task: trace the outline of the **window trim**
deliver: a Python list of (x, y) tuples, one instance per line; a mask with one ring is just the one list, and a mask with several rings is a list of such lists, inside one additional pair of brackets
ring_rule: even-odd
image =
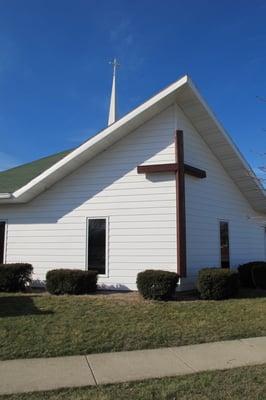
[(108, 278), (109, 276), (109, 217), (105, 216), (91, 216), (86, 218), (86, 241), (85, 252), (86, 250), (85, 259), (85, 269), (88, 270), (88, 255), (89, 235), (89, 221), (95, 219), (104, 219), (106, 222), (106, 235), (105, 254), (105, 274), (98, 274), (99, 277), (104, 278)]
[(0, 222), (4, 222), (5, 224), (4, 240), (4, 244), (3, 259), (3, 263), (6, 263), (7, 249), (7, 236), (8, 220), (6, 219), (1, 219), (0, 217)]
[(219, 262), (220, 268), (223, 268), (222, 265), (221, 245), (221, 236), (220, 223), (223, 222), (228, 224), (228, 240), (229, 258), (229, 267), (225, 268), (227, 269), (231, 269), (231, 248), (230, 231), (230, 221), (226, 219), (219, 219), (218, 221), (218, 225), (219, 231), (218, 229), (219, 245)]

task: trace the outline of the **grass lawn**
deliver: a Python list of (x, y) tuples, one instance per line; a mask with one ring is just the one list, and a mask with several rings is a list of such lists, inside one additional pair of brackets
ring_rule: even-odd
[(266, 365), (239, 368), (223, 371), (217, 371), (207, 372), (184, 376), (180, 377), (157, 379), (131, 383), (100, 386), (97, 387), (68, 389), (46, 392), (20, 394), (4, 396), (0, 396), (0, 400), (102, 400), (196, 400), (265, 400), (266, 392)]
[(137, 293), (117, 294), (100, 294), (88, 296), (52, 296), (45, 294), (0, 294), (0, 359), (7, 359), (69, 355), (174, 346), (222, 340), (266, 335), (266, 291), (262, 292), (242, 293), (242, 298), (220, 301), (203, 301), (190, 299), (185, 301), (157, 302), (142, 300)]

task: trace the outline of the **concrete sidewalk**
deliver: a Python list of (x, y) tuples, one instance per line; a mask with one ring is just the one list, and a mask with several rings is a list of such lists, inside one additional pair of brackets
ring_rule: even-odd
[(236, 367), (266, 363), (266, 337), (210, 343), (195, 345), (160, 349), (98, 354), (93, 354), (85, 356), (77, 356), (54, 358), (18, 360), (0, 361), (0, 394), (6, 394), (49, 390), (70, 387), (74, 387), (131, 381), (170, 376), (184, 375), (201, 371), (232, 368)]

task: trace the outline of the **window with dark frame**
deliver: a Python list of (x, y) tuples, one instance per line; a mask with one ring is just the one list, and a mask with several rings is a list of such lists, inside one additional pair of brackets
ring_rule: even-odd
[(220, 221), (220, 242), (221, 262), (221, 267), (224, 268), (230, 268), (230, 261), (229, 242), (229, 226), (228, 222), (224, 221)]
[(107, 222), (105, 218), (93, 219), (95, 218), (88, 218), (88, 227), (87, 260), (87, 266), (89, 270), (95, 270), (99, 272), (97, 273), (102, 275), (106, 274), (106, 239), (107, 241), (106, 228)]
[(2, 221), (0, 221), (0, 263), (3, 263), (4, 261), (5, 241), (5, 232), (6, 222)]

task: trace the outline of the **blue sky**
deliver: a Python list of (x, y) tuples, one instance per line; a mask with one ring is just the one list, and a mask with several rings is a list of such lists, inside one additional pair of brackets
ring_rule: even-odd
[(111, 67), (107, 62), (115, 56), (121, 61), (118, 78), (118, 92), (119, 112), (121, 116), (170, 83), (186, 73), (190, 75), (209, 104), (251, 165), (256, 168), (266, 162), (266, 118), (266, 0), (240, 1), (174, 0), (97, 1), (91, 0), (0, 0), (0, 170), (75, 146), (106, 125), (111, 84)]

